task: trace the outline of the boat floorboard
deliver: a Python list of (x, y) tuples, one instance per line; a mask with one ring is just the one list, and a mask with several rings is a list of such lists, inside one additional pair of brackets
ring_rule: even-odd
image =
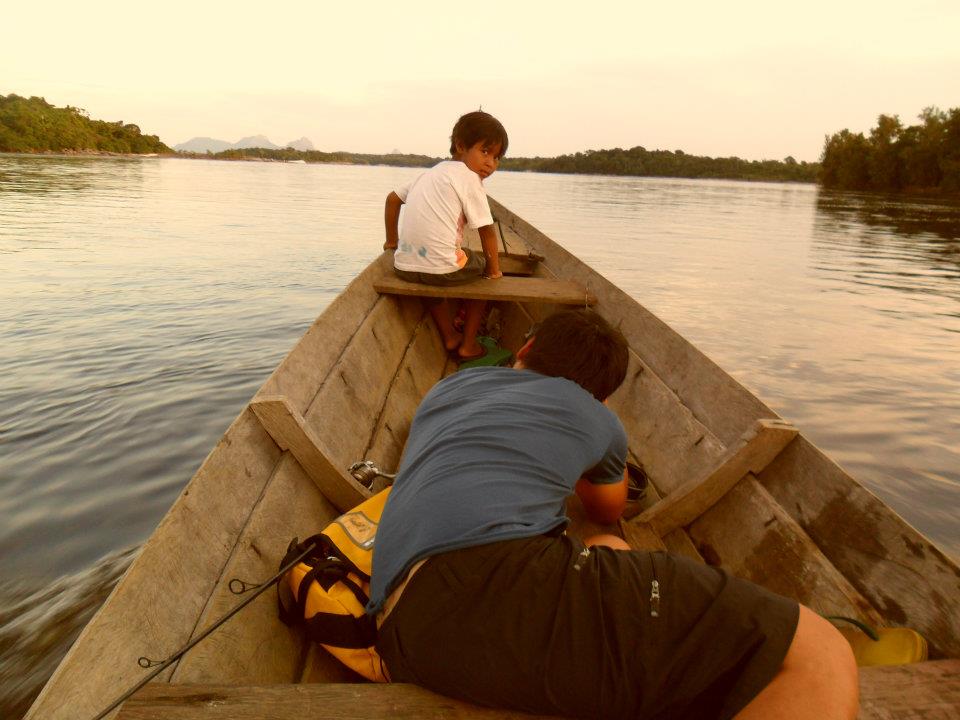
[[(269, 717), (308, 717), (314, 720), (340, 720), (354, 718), (501, 720), (534, 720), (545, 716), (484, 708), (442, 696), (410, 684), (328, 683), (259, 686), (175, 685), (153, 682), (126, 702), (118, 716), (118, 720), (143, 720), (160, 717), (170, 720), (211, 720), (215, 718), (247, 719)], [(861, 703), (860, 720), (945, 720), (958, 717), (960, 702), (960, 660), (944, 660), (900, 666), (863, 668), (860, 675)]]

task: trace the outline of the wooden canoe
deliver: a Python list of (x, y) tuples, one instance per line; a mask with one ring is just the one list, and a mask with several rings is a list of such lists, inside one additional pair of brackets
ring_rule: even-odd
[[(490, 281), (485, 293), (496, 300), (502, 345), (516, 350), (532, 324), (564, 303), (588, 303), (625, 333), (632, 351), (627, 381), (609, 401), (627, 428), (632, 459), (644, 468), (651, 482), (645, 507), (632, 508), (632, 518), (611, 529), (638, 546), (658, 545), (731, 571), (828, 614), (853, 616), (876, 625), (911, 627), (927, 637), (931, 662), (862, 672), (863, 717), (950, 717), (960, 703), (960, 575), (957, 565), (697, 349), (610, 282), (506, 208), (490, 200), (506, 249), (533, 253), (532, 277)], [(369, 493), (345, 472), (353, 462), (370, 457), (386, 470), (396, 469), (416, 404), (435, 382), (453, 370), (421, 301), (381, 285), (392, 277), (388, 254), (373, 261), (323, 312), (217, 443), (103, 606), (81, 634), (27, 714), (29, 719), (91, 718), (144, 676), (138, 657), (167, 658), (240, 601), (227, 587), (231, 578), (254, 581), (272, 576), (292, 536), (308, 537)], [(258, 702), (288, 717), (306, 709), (315, 717), (356, 717), (359, 702), (365, 717), (511, 717), (520, 715), (473, 708), (409, 686), (363, 684), (317, 646), (309, 646), (277, 619), (274, 594), (268, 591), (125, 704), (119, 717), (257, 717)]]

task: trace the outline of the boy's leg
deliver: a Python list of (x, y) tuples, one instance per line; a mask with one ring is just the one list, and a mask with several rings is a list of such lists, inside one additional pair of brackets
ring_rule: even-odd
[(779, 674), (736, 715), (737, 720), (749, 720), (769, 718), (784, 720), (847, 720), (857, 717), (859, 704), (858, 672), (851, 648), (841, 635), (828, 621), (801, 605), (797, 629)]
[(459, 352), (460, 358), (469, 358), (483, 354), (483, 348), (477, 341), (477, 335), (483, 316), (486, 304), (485, 300), (464, 300), (465, 318), (463, 334)]
[(444, 344), (446, 350), (451, 351), (456, 350), (463, 340), (464, 336), (454, 328), (449, 301), (444, 297), (442, 300), (431, 303), (429, 310), (436, 324)]

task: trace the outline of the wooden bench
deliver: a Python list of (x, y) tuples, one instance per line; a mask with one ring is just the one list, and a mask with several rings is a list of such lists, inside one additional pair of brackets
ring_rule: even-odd
[(337, 467), (329, 458), (318, 435), (310, 429), (302, 415), (294, 408), (283, 395), (259, 397), (250, 403), (250, 407), (268, 433), (281, 450), (289, 450), (308, 476), (313, 480), (330, 502), (342, 512), (347, 512), (368, 498), (372, 494), (344, 470)]
[[(248, 719), (267, 717), (306, 718), (313, 720), (340, 720), (354, 717), (483, 720), (536, 720), (537, 716), (524, 713), (484, 708), (441, 696), (410, 684), (326, 683), (259, 686), (178, 685), (152, 683), (124, 703), (116, 720), (143, 720), (161, 717), (170, 720), (210, 720), (214, 718)], [(960, 703), (960, 660), (953, 659), (898, 666), (860, 668), (861, 707), (858, 720), (887, 720), (892, 717), (907, 720), (937, 720), (957, 717), (956, 711)]]
[(446, 297), (494, 301), (537, 302), (561, 305), (583, 306), (596, 304), (596, 297), (584, 286), (573, 281), (539, 277), (519, 277), (505, 276), (494, 280), (482, 279), (455, 286), (436, 286), (407, 282), (389, 273), (373, 281), (373, 288), (381, 294), (427, 297)]
[(624, 537), (631, 546), (638, 549), (666, 549), (661, 539), (674, 530), (687, 526), (714, 505), (748, 473), (760, 473), (799, 433), (793, 425), (778, 419), (761, 419), (736, 442), (710, 471), (700, 478), (696, 478), (679, 487), (641, 514), (621, 524)]

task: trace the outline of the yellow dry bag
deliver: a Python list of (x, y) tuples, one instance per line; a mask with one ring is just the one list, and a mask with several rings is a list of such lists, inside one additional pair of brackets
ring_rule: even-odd
[(379, 656), (374, 646), (376, 639), (376, 620), (364, 611), (369, 598), (369, 584), (376, 531), (390, 488), (386, 488), (336, 519), (320, 533), (300, 542), (294, 537), (280, 566), (284, 566), (313, 544), (313, 550), (287, 573), (278, 585), (280, 617), (289, 626), (303, 626), (309, 638), (319, 643), (344, 664), (368, 679), (377, 682), (387, 682)]

